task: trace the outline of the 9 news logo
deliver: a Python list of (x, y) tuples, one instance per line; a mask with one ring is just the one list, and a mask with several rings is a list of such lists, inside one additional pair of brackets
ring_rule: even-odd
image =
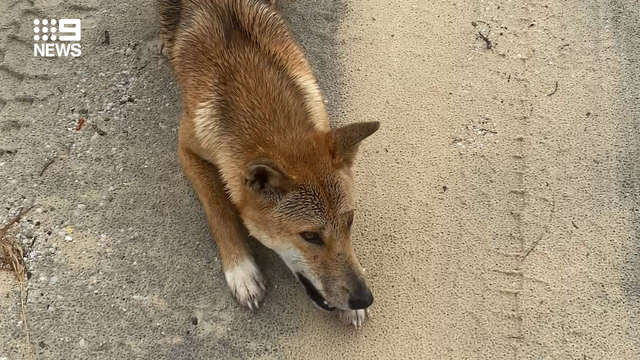
[(81, 39), (81, 19), (53, 19), (49, 20), (45, 19), (35, 19), (33, 22), (34, 26), (34, 56), (49, 57), (66, 57), (70, 55), (73, 57), (77, 57), (81, 55), (81, 46), (79, 42)]

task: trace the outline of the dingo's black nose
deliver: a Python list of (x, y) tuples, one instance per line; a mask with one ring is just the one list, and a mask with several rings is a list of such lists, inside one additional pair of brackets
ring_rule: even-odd
[(359, 281), (357, 286), (352, 293), (348, 303), (350, 309), (354, 310), (367, 308), (372, 305), (374, 299), (372, 293), (363, 281)]

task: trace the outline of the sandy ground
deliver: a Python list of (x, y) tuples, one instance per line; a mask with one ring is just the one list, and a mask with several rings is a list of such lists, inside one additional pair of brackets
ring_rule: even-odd
[[(358, 212), (353, 241), (376, 297), (370, 321), (358, 333), (315, 309), (291, 274), (275, 255), (255, 243), (256, 257), (269, 278), (269, 295), (262, 309), (252, 313), (237, 306), (227, 290), (200, 205), (180, 170), (176, 154), (176, 134), (181, 100), (166, 61), (157, 54), (157, 17), (154, 1), (42, 0), (1, 0), (0, 13), (0, 219), (7, 220), (29, 204), (37, 206), (12, 232), (26, 247), (29, 271), (26, 299), (29, 340), (21, 315), (18, 289), (9, 273), (0, 273), (0, 359), (268, 359), (640, 359), (640, 180), (640, 4), (629, 0), (432, 1), (416, 0), (298, 0), (283, 9), (317, 71), (335, 125), (364, 120), (381, 120), (383, 128), (363, 145), (356, 170)], [(33, 57), (32, 20), (46, 18), (82, 18), (82, 56), (76, 59)], [(492, 43), (489, 50), (479, 31)], [(105, 29), (110, 35), (110, 44), (104, 42)]]

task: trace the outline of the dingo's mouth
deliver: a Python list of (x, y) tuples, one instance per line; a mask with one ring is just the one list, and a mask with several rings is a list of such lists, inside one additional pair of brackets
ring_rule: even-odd
[(336, 308), (328, 303), (324, 297), (320, 292), (305, 276), (300, 273), (296, 273), (298, 279), (304, 287), (308, 295), (311, 299), (316, 305), (324, 310), (329, 311), (335, 310)]

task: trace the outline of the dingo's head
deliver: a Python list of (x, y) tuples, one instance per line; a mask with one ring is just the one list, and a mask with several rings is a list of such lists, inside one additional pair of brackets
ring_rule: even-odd
[(379, 122), (369, 122), (349, 125), (326, 132), (314, 131), (297, 137), (290, 145), (278, 146), (277, 152), (266, 149), (266, 157), (254, 160), (247, 165), (244, 173), (245, 181), (244, 200), (239, 208), (240, 214), (251, 234), (263, 244), (277, 252), (303, 285), (314, 303), (325, 310), (342, 309), (361, 309), (369, 307), (373, 301), (373, 297), (364, 279), (363, 272), (351, 245), (350, 229), (354, 220), (353, 179), (351, 168), (359, 143), (379, 128)]

